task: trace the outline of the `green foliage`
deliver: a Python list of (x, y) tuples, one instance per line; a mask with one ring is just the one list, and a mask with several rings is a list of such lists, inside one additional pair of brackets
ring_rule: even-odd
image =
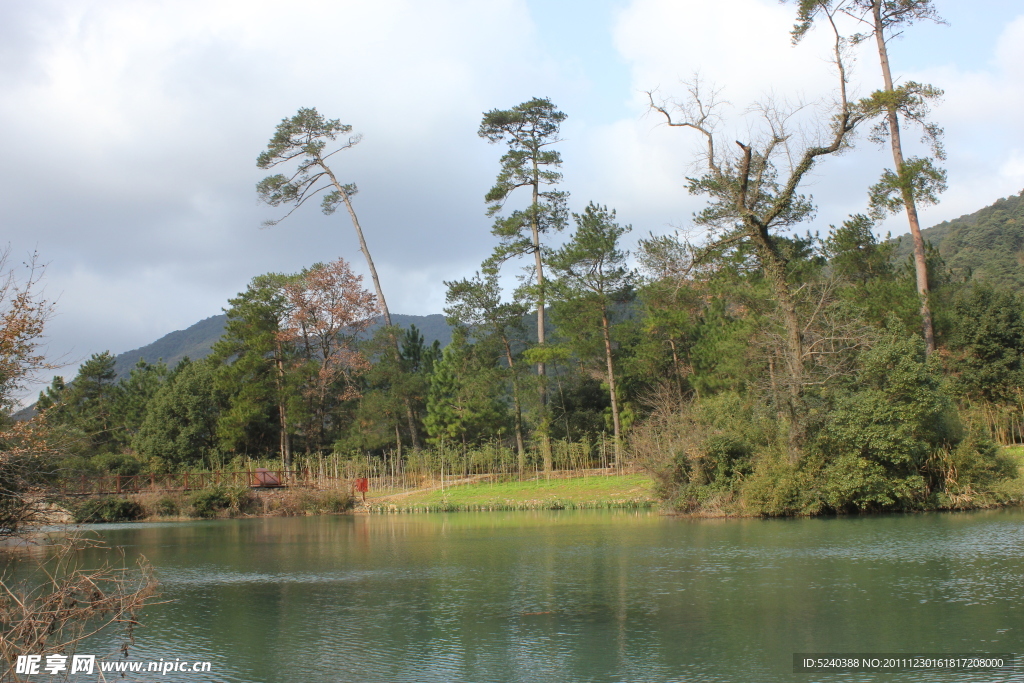
[(796, 466), (786, 458), (776, 454), (770, 454), (766, 457), (758, 458), (755, 470), (750, 477), (742, 482), (740, 489), (741, 505), (740, 509), (743, 513), (769, 517), (788, 516), (804, 514), (815, 514), (820, 512), (820, 506), (808, 494), (816, 483), (815, 479), (806, 469)]
[(495, 356), (478, 345), (470, 345), (459, 334), (444, 350), (441, 359), (435, 366), (427, 400), (427, 411), (424, 424), (432, 443), (451, 442), (475, 443), (492, 436), (507, 424), (506, 411), (500, 400), (501, 383), (495, 381), (500, 377)]
[(551, 403), (550, 407), (551, 415), (550, 433), (553, 438), (579, 442), (583, 440), (596, 437), (601, 433), (611, 431), (606, 419), (606, 414), (610, 409), (608, 387), (587, 373), (566, 372), (555, 375), (552, 382)]
[(85, 499), (71, 506), (72, 515), (77, 523), (106, 523), (128, 521), (134, 521), (143, 517), (144, 513), (142, 506), (136, 502), (123, 497), (108, 496)]
[(253, 497), (249, 489), (243, 486), (215, 486), (194, 492), (187, 500), (196, 516), (204, 518), (212, 518), (226, 512), (230, 514), (243, 513), (251, 510), (254, 503)]
[[(352, 127), (321, 116), (315, 108), (300, 108), (295, 116), (282, 120), (268, 144), (267, 149), (258, 156), (257, 166), (263, 170), (297, 160), (296, 170), (291, 175), (277, 174), (266, 177), (257, 184), (257, 192), (261, 201), (275, 207), (284, 204), (294, 205), (286, 216), (311, 198), (330, 188), (322, 197), (322, 209), (325, 214), (332, 214), (341, 202), (354, 195), (358, 188), (353, 184), (342, 185), (340, 190), (332, 185), (333, 178), (323, 159), (330, 155), (359, 143), (360, 136), (350, 136), (340, 148), (325, 154), (327, 143), (351, 132)], [(283, 219), (265, 221), (265, 225), (275, 225)]]
[(953, 384), (957, 394), (976, 400), (1007, 403), (1015, 403), (1019, 400), (1024, 383), (1024, 299), (1021, 295), (998, 290), (982, 282), (959, 291), (953, 302), (953, 325), (947, 343), (950, 353), (945, 359), (946, 366), (953, 377)]
[[(1018, 292), (1024, 291), (1024, 266), (1021, 259), (1024, 254), (1024, 193), (998, 200), (992, 205), (970, 214), (937, 225), (922, 232), (924, 239), (936, 248), (950, 271), (961, 279), (968, 278), (989, 284), (997, 289), (1006, 289)], [(909, 236), (897, 238), (895, 259), (904, 260), (911, 252), (911, 242)]]
[(140, 359), (127, 378), (122, 379), (119, 383), (114, 409), (114, 422), (116, 426), (116, 434), (117, 444), (122, 447), (129, 445), (141, 428), (149, 403), (169, 376), (170, 371), (163, 362), (152, 364)]
[(40, 392), (37, 401), (36, 407), (39, 412), (48, 411), (51, 420), (59, 420), (59, 415), (63, 408), (64, 396), (67, 387), (63, 376), (54, 376), (49, 387)]
[(822, 501), (829, 509), (842, 512), (861, 510), (882, 510), (898, 508), (906, 509), (915, 507), (923, 503), (926, 492), (923, 477), (910, 475), (896, 476), (882, 464), (851, 453), (843, 453), (826, 467), (822, 474), (821, 489)]
[(217, 412), (214, 408), (218, 403), (215, 389), (212, 369), (208, 363), (183, 361), (152, 399), (139, 432), (132, 445), (144, 457), (152, 459), (159, 469), (174, 471), (180, 468), (211, 464), (216, 447)]
[(538, 245), (532, 231), (542, 234), (563, 229), (566, 218), (566, 193), (552, 189), (544, 190), (545, 186), (552, 187), (561, 180), (561, 173), (555, 170), (561, 165), (561, 155), (556, 151), (546, 148), (560, 141), (558, 135), (560, 124), (567, 117), (546, 98), (535, 98), (507, 110), (494, 109), (483, 115), (478, 135), (491, 143), (506, 142), (509, 149), (501, 158), (501, 167), (494, 186), (486, 193), (485, 200), (488, 204), (488, 215), (498, 215), (512, 191), (521, 187), (532, 187), (534, 196), (528, 208), (514, 211), (506, 217), (498, 217), (491, 231), (502, 240), (495, 252), (495, 264), (530, 252)]
[(119, 400), (120, 388), (116, 381), (115, 360), (109, 351), (91, 356), (80, 368), (73, 382), (61, 393), (59, 417), (79, 430), (89, 439), (91, 448), (96, 451), (110, 449), (116, 442), (114, 411)]
[(83, 364), (74, 380), (66, 385), (62, 377), (54, 377), (50, 387), (40, 394), (38, 408), (46, 411), (48, 424), (61, 432), (68, 441), (70, 450), (85, 456), (115, 452), (126, 448), (138, 433), (150, 400), (166, 379), (168, 371), (164, 363), (150, 364), (140, 360), (128, 377), (116, 382), (115, 359), (108, 351), (93, 356)]
[(189, 502), (197, 516), (205, 518), (211, 518), (217, 516), (217, 514), (231, 506), (231, 498), (228, 492), (222, 488), (211, 488), (198, 491), (189, 497)]
[[(843, 461), (837, 472), (864, 483), (846, 487), (850, 490), (862, 488), (887, 506), (911, 504), (926, 494), (926, 483), (920, 473), (930, 456), (937, 450), (951, 448), (962, 439), (962, 432), (952, 402), (941, 388), (935, 369), (926, 362), (923, 348), (918, 340), (901, 335), (896, 331), (863, 354), (858, 371), (849, 388), (839, 392), (818, 441), (819, 450), (831, 461)], [(891, 489), (880, 493), (871, 484), (883, 473), (891, 480)]]
[[(851, 217), (838, 228), (832, 226), (830, 234), (823, 242), (822, 251), (832, 275), (842, 284), (837, 293), (848, 311), (846, 315), (855, 316), (877, 327), (885, 327), (893, 314), (907, 327), (917, 326), (920, 306), (912, 265), (897, 268), (893, 255), (896, 246), (890, 241), (880, 242), (873, 233), (874, 221), (867, 216), (858, 214)], [(932, 260), (928, 271), (933, 274), (941, 273), (941, 264)]]
[(182, 511), (181, 501), (177, 497), (169, 495), (164, 495), (154, 501), (152, 505), (154, 514), (160, 516), (171, 517), (180, 515)]
[(403, 332), (401, 339), (400, 354), (406, 371), (419, 374), (430, 375), (436, 362), (440, 360), (443, 351), (438, 340), (434, 340), (430, 346), (426, 345), (422, 334), (414, 323)]
[(131, 455), (124, 453), (105, 453), (92, 457), (92, 465), (100, 472), (104, 472), (116, 475), (129, 476), (137, 475), (142, 472), (144, 468), (144, 464)]
[[(333, 445), (335, 452), (348, 452), (354, 450), (382, 450), (386, 448), (397, 448), (402, 431), (408, 429), (407, 407), (418, 417), (424, 413), (431, 374), (425, 372), (425, 363), (430, 362), (432, 371), (435, 363), (432, 359), (433, 351), (431, 347), (413, 349), (407, 345), (408, 358), (400, 354), (394, 343), (393, 334), (406, 335), (395, 328), (380, 328), (363, 347), (364, 356), (374, 359), (372, 365), (360, 378), (360, 399), (347, 404), (340, 416), (345, 428), (336, 437)], [(419, 364), (419, 372), (410, 371), (414, 364)], [(416, 344), (411, 339), (407, 344)]]
[(946, 190), (946, 171), (936, 166), (930, 158), (911, 157), (905, 160), (899, 174), (886, 168), (879, 182), (869, 188), (869, 203), (874, 217), (881, 220), (889, 213), (897, 213), (905, 208), (907, 197), (912, 197), (918, 206), (935, 205), (938, 201), (938, 195)]
[(223, 335), (213, 348), (210, 361), (215, 364), (214, 386), (225, 398), (225, 405), (219, 416), (216, 429), (219, 444), (226, 452), (261, 456), (274, 452), (280, 443), (281, 411), (288, 412), (289, 403), (296, 403), (293, 374), (283, 372), (295, 354), (294, 349), (281, 338), (287, 306), (283, 288), (291, 277), (272, 273), (254, 278), (245, 291), (229, 301), (230, 306)]

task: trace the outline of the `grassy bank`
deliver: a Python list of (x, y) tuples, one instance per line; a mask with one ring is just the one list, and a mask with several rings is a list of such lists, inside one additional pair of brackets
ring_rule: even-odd
[(475, 482), (427, 490), (367, 498), (366, 509), (374, 513), (406, 512), (502, 511), (507, 510), (649, 508), (658, 502), (653, 492), (653, 481), (649, 476), (641, 474), (560, 478), (539, 478), (522, 481), (494, 482)]

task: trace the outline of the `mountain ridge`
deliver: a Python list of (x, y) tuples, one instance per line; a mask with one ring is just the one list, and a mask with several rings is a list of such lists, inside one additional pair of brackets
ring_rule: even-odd
[[(118, 380), (127, 376), (140, 359), (152, 364), (163, 360), (171, 368), (186, 357), (192, 360), (199, 360), (209, 355), (214, 344), (222, 336), (227, 320), (227, 314), (219, 314), (202, 320), (185, 329), (171, 332), (147, 345), (118, 354), (115, 358), (115, 370)], [(427, 345), (435, 340), (439, 341), (442, 347), (451, 342), (452, 330), (442, 314), (430, 314), (425, 316), (394, 314), (392, 318), (393, 324), (404, 329), (415, 324), (423, 336)], [(367, 331), (367, 337), (383, 324), (379, 319)]]

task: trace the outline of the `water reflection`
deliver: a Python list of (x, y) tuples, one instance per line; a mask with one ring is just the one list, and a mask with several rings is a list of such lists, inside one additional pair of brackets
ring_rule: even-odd
[[(1024, 591), (1024, 515), (1020, 511), (811, 520), (682, 520), (641, 512), (567, 512), (291, 518), (98, 527), (109, 542), (124, 547), (128, 555), (144, 554), (157, 568), (168, 603), (150, 608), (133, 658), (184, 658), (214, 661), (212, 675), (167, 674), (168, 681), (712, 681), (1013, 680), (1010, 674), (833, 674), (826, 677), (791, 673), (793, 652), (1024, 652), (1024, 620), (1016, 603)], [(94, 645), (116, 650), (116, 642)]]

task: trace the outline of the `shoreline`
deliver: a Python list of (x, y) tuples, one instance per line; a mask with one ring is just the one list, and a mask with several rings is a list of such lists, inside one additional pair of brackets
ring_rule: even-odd
[[(74, 522), (70, 513), (55, 524), (121, 523), (141, 522), (160, 523), (192, 522), (207, 519), (235, 519), (307, 516), (330, 514), (364, 515), (581, 510), (646, 510), (673, 517), (695, 519), (748, 519), (773, 517), (760, 514), (745, 514), (734, 510), (712, 509), (683, 511), (672, 509), (671, 502), (656, 496), (654, 477), (633, 472), (572, 477), (563, 475), (506, 481), (471, 479), (458, 480), (446, 486), (384, 492), (368, 496), (365, 502), (345, 489), (315, 491), (299, 489), (240, 490), (221, 501), (220, 506), (200, 508), (195, 495), (174, 492), (129, 494), (118, 499), (137, 504), (140, 515), (129, 519), (96, 519)], [(861, 511), (784, 515), (791, 518), (838, 517), (929, 512), (966, 512), (990, 509), (1022, 507), (1024, 501), (1014, 499), (1003, 502), (944, 508)]]

